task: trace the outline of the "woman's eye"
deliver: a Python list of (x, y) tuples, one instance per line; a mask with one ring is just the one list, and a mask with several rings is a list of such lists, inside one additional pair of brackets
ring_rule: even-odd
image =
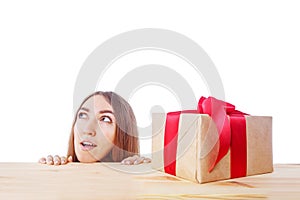
[(87, 114), (86, 113), (82, 113), (82, 112), (78, 114), (78, 118), (81, 119), (86, 119), (87, 118)]
[(102, 116), (100, 119), (100, 121), (107, 122), (108, 123), (112, 123), (112, 121), (110, 117), (106, 116)]

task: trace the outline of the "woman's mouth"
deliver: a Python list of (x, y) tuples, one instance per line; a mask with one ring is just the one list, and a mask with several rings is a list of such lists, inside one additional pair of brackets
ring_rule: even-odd
[(83, 151), (89, 151), (96, 147), (97, 147), (97, 145), (89, 141), (82, 141), (80, 144), (80, 146)]

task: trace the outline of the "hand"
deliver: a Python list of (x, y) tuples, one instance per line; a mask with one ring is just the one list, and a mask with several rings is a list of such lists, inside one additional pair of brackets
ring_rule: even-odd
[(57, 155), (56, 155), (53, 157), (52, 155), (48, 155), (47, 158), (43, 157), (39, 159), (39, 163), (43, 164), (54, 165), (63, 165), (69, 163), (67, 162), (72, 162), (72, 156), (69, 156), (67, 159), (65, 156), (61, 156), (61, 157)]
[(126, 158), (120, 162), (122, 163), (120, 164), (129, 165), (137, 165), (143, 163), (150, 163), (151, 161), (151, 159), (149, 158), (141, 157), (137, 155), (134, 155), (134, 156)]

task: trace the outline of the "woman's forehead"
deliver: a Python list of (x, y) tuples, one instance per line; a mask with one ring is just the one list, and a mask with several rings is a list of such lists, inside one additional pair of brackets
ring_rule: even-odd
[(95, 95), (91, 97), (81, 106), (90, 110), (94, 110), (95, 112), (99, 112), (101, 110), (109, 110), (113, 111), (113, 109), (112, 107), (106, 100), (102, 95)]

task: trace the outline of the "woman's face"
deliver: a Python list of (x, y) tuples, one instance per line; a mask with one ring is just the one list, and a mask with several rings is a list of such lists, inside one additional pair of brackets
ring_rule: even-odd
[(80, 162), (95, 162), (99, 161), (107, 155), (110, 151), (114, 145), (113, 142), (115, 137), (116, 131), (116, 122), (111, 105), (108, 103), (102, 95), (95, 95), (87, 100), (82, 106), (78, 112), (76, 122), (74, 126), (74, 144), (75, 152), (77, 157)]

